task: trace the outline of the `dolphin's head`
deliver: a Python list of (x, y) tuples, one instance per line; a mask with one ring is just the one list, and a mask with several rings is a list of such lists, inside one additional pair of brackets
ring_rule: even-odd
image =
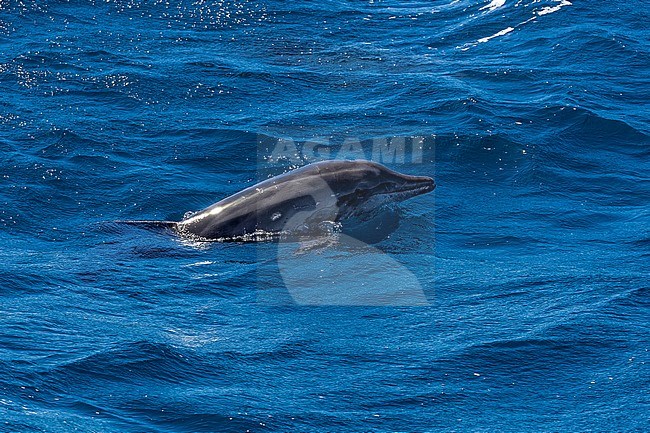
[(408, 175), (396, 172), (380, 164), (364, 160), (331, 160), (312, 164), (318, 171), (321, 178), (325, 181), (336, 197), (341, 216), (363, 212), (385, 204), (405, 200), (412, 197), (432, 191), (435, 187), (434, 180), (430, 177)]

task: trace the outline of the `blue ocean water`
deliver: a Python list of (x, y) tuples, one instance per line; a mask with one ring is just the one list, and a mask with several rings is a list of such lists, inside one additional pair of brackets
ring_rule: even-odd
[[(176, 1), (55, 1), (0, 0), (0, 297), (0, 432), (148, 431), (650, 431), (650, 175), (650, 33), (645, 2), (587, 2), (559, 0), (332, 1), (224, 0)], [(435, 176), (437, 190), (399, 205), (399, 226), (386, 238), (364, 249), (326, 246), (284, 256), (278, 243), (191, 243), (167, 233), (120, 226), (112, 221), (132, 219), (178, 219), (254, 183), (268, 167), (259, 143), (281, 139), (329, 144), (390, 137), (427, 137), (421, 161), (387, 164), (402, 172)], [(409, 276), (424, 294), (427, 305), (307, 305), (292, 291), (319, 281), (320, 265), (339, 268), (367, 291), (390, 289)], [(347, 271), (368, 258), (399, 273), (374, 280)]]

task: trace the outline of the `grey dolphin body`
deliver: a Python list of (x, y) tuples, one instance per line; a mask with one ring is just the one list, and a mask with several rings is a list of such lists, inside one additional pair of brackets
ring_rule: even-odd
[(182, 235), (188, 235), (204, 239), (221, 240), (244, 238), (253, 235), (274, 235), (299, 232), (312, 232), (325, 222), (339, 222), (353, 216), (362, 215), (384, 204), (402, 200), (431, 191), (436, 187), (431, 177), (405, 175), (391, 170), (377, 163), (363, 160), (350, 161), (342, 160), (330, 160), (311, 164), (261, 182), (224, 199), (176, 223), (162, 222)]

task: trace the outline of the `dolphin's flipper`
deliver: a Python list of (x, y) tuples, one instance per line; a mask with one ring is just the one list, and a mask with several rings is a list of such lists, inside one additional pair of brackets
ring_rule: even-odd
[(294, 254), (298, 256), (314, 252), (315, 253), (319, 253), (323, 250), (329, 247), (335, 246), (339, 243), (339, 239), (336, 233), (331, 234), (322, 236), (312, 239), (300, 241), (299, 247), (295, 250)]

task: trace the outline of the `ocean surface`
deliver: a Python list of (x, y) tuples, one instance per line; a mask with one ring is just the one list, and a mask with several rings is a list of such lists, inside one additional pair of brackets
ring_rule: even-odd
[[(0, 0), (0, 432), (223, 432), (266, 431), (649, 432), (650, 428), (650, 22), (647, 3), (534, 0), (353, 1), (335, 0), (60, 1)], [(395, 150), (402, 139), (406, 155), (385, 154), (381, 162), (403, 173), (435, 176), (437, 190), (392, 207), (389, 227), (379, 239), (313, 245), (291, 242), (195, 242), (164, 231), (122, 225), (121, 220), (178, 220), (260, 180), (315, 159), (303, 150), (318, 147), (320, 157), (335, 157), (341, 148), (375, 160), (374, 143), (390, 140)]]

